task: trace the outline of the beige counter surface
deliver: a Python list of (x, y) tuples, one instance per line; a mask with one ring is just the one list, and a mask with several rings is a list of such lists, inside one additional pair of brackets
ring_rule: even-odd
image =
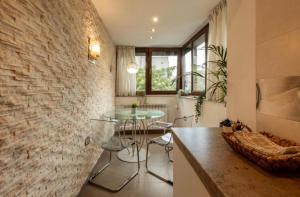
[(175, 142), (195, 171), (211, 195), (211, 196), (248, 197), (276, 197), (280, 196), (289, 197), (300, 197), (300, 176), (280, 175), (271, 174), (263, 170), (243, 157), (233, 151), (223, 138), (221, 134), (222, 129), (218, 128), (173, 128)]

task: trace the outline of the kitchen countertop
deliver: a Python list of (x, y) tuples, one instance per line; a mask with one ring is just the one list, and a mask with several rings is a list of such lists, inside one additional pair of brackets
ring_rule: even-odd
[(174, 140), (177, 145), (186, 158), (209, 192), (211, 196), (248, 197), (246, 196), (257, 197), (276, 197), (280, 196), (289, 197), (300, 197), (300, 175), (294, 176), (284, 174), (278, 175), (272, 174), (265, 171), (232, 150), (230, 146), (226, 143), (221, 134), (222, 130), (221, 128), (174, 128)]

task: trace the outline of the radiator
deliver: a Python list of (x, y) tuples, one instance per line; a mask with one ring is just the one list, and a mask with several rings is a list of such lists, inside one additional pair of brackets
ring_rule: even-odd
[[(145, 110), (159, 110), (165, 113), (165, 116), (161, 118), (155, 120), (158, 120), (166, 122), (168, 121), (168, 112), (167, 105), (163, 104), (142, 104), (144, 105), (140, 105), (139, 104), (138, 109)], [(122, 105), (119, 107), (126, 108), (131, 108), (131, 105)]]

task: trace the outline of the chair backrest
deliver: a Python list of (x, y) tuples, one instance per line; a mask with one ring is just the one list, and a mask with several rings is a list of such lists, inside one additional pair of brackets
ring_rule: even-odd
[(100, 118), (102, 119), (90, 119), (90, 126), (94, 136), (95, 134), (95, 142), (100, 145), (104, 142), (108, 140), (111, 136), (113, 136), (116, 130), (117, 130), (116, 128), (118, 125), (118, 121), (105, 118)]
[(174, 127), (192, 127), (193, 125), (194, 115), (190, 115), (188, 116), (178, 117), (174, 119)]

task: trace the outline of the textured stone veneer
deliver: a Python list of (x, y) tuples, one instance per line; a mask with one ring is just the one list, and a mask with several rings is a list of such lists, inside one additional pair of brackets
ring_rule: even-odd
[[(114, 107), (115, 77), (115, 47), (90, 0), (0, 0), (0, 7), (0, 196), (76, 196), (102, 151), (99, 146), (107, 132), (92, 133), (88, 123), (90, 118), (99, 116), (104, 112)], [(88, 62), (87, 57), (88, 45), (87, 41), (89, 36), (93, 37), (101, 43), (101, 57), (95, 65)], [(91, 136), (91, 143), (85, 147), (84, 142), (87, 136)]]

